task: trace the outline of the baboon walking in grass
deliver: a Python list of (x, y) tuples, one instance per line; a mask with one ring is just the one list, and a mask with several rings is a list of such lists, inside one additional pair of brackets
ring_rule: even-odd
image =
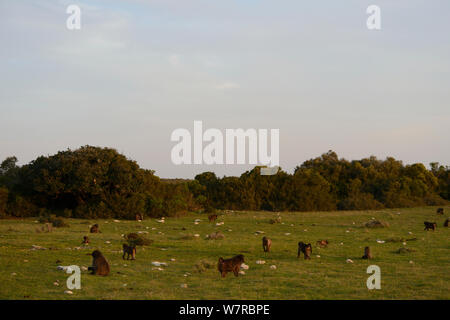
[(88, 245), (90, 242), (89, 238), (86, 236), (84, 236), (83, 239), (82, 244)]
[(272, 240), (264, 236), (262, 239), (262, 244), (264, 253), (265, 252), (270, 252), (271, 244), (272, 244)]
[(208, 218), (209, 222), (215, 222), (213, 221), (217, 220), (218, 216), (215, 214), (211, 215), (209, 215)]
[(444, 227), (448, 227), (450, 219), (448, 218), (447, 218), (444, 223)]
[(125, 261), (125, 256), (127, 253), (127, 260), (129, 260), (131, 254), (132, 259), (130, 260), (135, 260), (136, 251), (136, 247), (135, 246), (131, 246), (127, 244), (123, 244), (123, 258)]
[(433, 230), (434, 232), (437, 227), (437, 224), (434, 222), (426, 222), (425, 220), (424, 224), (425, 226), (424, 230), (428, 231), (429, 230)]
[(229, 259), (224, 259), (220, 256), (218, 263), (218, 270), (221, 274), (222, 277), (225, 277), (228, 272), (233, 272), (236, 277), (238, 277), (240, 269), (242, 263), (244, 263), (244, 256), (241, 254)]

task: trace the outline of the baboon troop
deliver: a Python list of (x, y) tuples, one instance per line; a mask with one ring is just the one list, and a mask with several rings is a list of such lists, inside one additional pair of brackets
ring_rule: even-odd
[(304, 259), (311, 259), (310, 257), (312, 253), (312, 247), (310, 243), (306, 244), (302, 242), (299, 242), (298, 245), (298, 253), (297, 258), (299, 258), (301, 253), (305, 254), (304, 255)]
[(371, 251), (370, 247), (366, 246), (364, 250), (364, 256), (363, 254), (362, 259), (372, 259), (373, 257), (371, 253)]
[(443, 215), (444, 213), (444, 208), (438, 208), (437, 210), (437, 214), (439, 214)]
[(90, 241), (88, 237), (86, 236), (84, 236), (83, 239), (82, 244), (85, 244), (86, 245), (90, 243)]
[(215, 214), (211, 215), (209, 215), (208, 218), (209, 222), (213, 222), (219, 217)]
[(123, 244), (123, 260), (125, 260), (125, 256), (127, 253), (127, 260), (129, 260), (131, 254), (131, 260), (135, 260), (136, 251), (136, 247), (135, 246), (131, 246), (127, 244)]
[(448, 218), (447, 218), (444, 223), (444, 227), (448, 227), (450, 219)]
[(109, 264), (103, 255), (99, 250), (96, 250), (92, 252), (93, 261), (92, 266), (87, 269), (91, 271), (92, 271), (91, 274), (96, 275), (106, 276), (110, 273), (110, 268)]
[(94, 224), (90, 229), (90, 233), (100, 233), (99, 226), (98, 224)]
[(327, 247), (329, 243), (328, 240), (319, 240), (318, 242), (317, 240), (317, 245), (321, 247), (322, 248), (323, 248)]
[(424, 230), (428, 230), (427, 231), (431, 229), (431, 230), (435, 231), (436, 227), (437, 229), (437, 224), (434, 222), (426, 222), (425, 220), (424, 224), (425, 226)]
[(263, 251), (266, 252), (270, 252), (271, 244), (272, 244), (272, 240), (264, 236), (262, 239)]
[(228, 272), (233, 272), (236, 277), (239, 275), (240, 268), (242, 263), (244, 263), (244, 256), (241, 254), (229, 259), (224, 259), (220, 256), (218, 263), (218, 270), (221, 274), (222, 277), (225, 277)]

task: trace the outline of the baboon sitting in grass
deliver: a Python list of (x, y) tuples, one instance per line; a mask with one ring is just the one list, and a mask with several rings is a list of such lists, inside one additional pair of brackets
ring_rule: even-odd
[(312, 253), (312, 247), (310, 243), (306, 244), (302, 242), (299, 242), (298, 245), (298, 254), (297, 258), (299, 258), (301, 253), (305, 254), (304, 255), (304, 259), (311, 259), (310, 257)]
[(84, 236), (83, 239), (82, 244), (88, 245), (90, 242), (89, 238), (86, 236)]
[(270, 252), (271, 244), (272, 244), (272, 240), (264, 236), (262, 239), (262, 243), (264, 252)]
[(238, 277), (240, 269), (242, 263), (244, 263), (244, 256), (241, 254), (229, 259), (224, 259), (220, 256), (218, 263), (218, 269), (221, 274), (222, 277), (225, 277), (228, 272), (233, 272), (236, 277)]
[(136, 247), (135, 246), (131, 246), (127, 244), (123, 244), (123, 258), (125, 261), (125, 256), (127, 253), (127, 260), (129, 260), (131, 254), (132, 259), (130, 260), (135, 260), (136, 251)]
[(137, 221), (142, 221), (143, 219), (143, 215), (141, 214), (136, 214), (135, 219)]
[(366, 246), (364, 252), (364, 256), (363, 254), (362, 259), (372, 259), (373, 257), (371, 253), (371, 251), (370, 247)]
[(317, 240), (317, 245), (321, 247), (322, 248), (328, 247), (326, 246), (329, 244), (328, 240), (319, 240), (318, 242)]
[(94, 224), (90, 229), (90, 233), (101, 233), (100, 229), (99, 231), (99, 226), (98, 224)]
[(92, 271), (91, 274), (96, 275), (106, 276), (110, 273), (110, 268), (109, 264), (103, 255), (99, 250), (96, 250), (92, 252), (93, 261), (92, 266), (87, 269), (91, 271)]
[(448, 218), (447, 218), (444, 223), (444, 227), (448, 227), (450, 219)]
[(215, 222), (213, 221), (217, 220), (218, 216), (215, 214), (211, 215), (209, 215), (208, 218), (209, 222)]
[(443, 215), (444, 213), (444, 208), (438, 208), (437, 210), (437, 214), (439, 214)]
[(435, 230), (437, 226), (438, 225), (434, 222), (426, 222), (425, 220), (424, 224), (425, 226), (424, 230), (428, 230), (427, 231), (431, 229), (431, 230), (435, 231)]

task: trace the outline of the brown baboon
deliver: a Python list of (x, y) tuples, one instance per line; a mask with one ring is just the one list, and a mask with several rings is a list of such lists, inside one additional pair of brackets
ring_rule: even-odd
[(139, 214), (136, 214), (135, 218), (137, 222), (138, 221), (143, 220), (143, 214), (137, 213)]
[(211, 215), (209, 215), (208, 218), (209, 222), (213, 222), (219, 217), (215, 214)]
[(370, 247), (366, 246), (364, 250), (364, 256), (363, 254), (362, 259), (372, 259), (373, 257), (371, 253), (371, 251)]
[(135, 246), (131, 246), (127, 244), (123, 244), (123, 258), (125, 261), (125, 256), (127, 253), (127, 260), (129, 260), (131, 254), (132, 259), (130, 260), (135, 260), (136, 251), (136, 247)]
[(98, 224), (94, 224), (90, 229), (90, 233), (101, 233), (100, 229), (99, 231), (99, 226)]
[(92, 271), (91, 274), (96, 275), (106, 276), (110, 273), (110, 268), (109, 264), (103, 255), (99, 250), (96, 250), (92, 252), (93, 261), (92, 266), (87, 269), (91, 271)]
[(244, 263), (244, 256), (241, 254), (229, 259), (224, 259), (220, 256), (218, 263), (218, 269), (221, 274), (222, 278), (226, 276), (227, 272), (233, 272), (236, 277), (239, 275), (240, 268), (242, 263)]
[(448, 227), (450, 220), (449, 218), (447, 218), (444, 223), (444, 227)]
[(437, 224), (434, 222), (426, 222), (425, 220), (424, 224), (425, 226), (424, 230), (428, 230), (427, 231), (431, 229), (431, 230), (435, 231), (436, 227), (437, 229)]
[(271, 244), (272, 244), (272, 240), (264, 236), (262, 239), (262, 243), (264, 252), (270, 252)]
[(437, 210), (437, 214), (439, 214), (443, 215), (444, 213), (444, 208), (438, 208)]
[(329, 244), (328, 240), (319, 240), (318, 242), (317, 240), (317, 245), (323, 248), (327, 247), (328, 243)]
[(302, 242), (299, 242), (298, 245), (298, 254), (297, 258), (299, 258), (301, 253), (305, 254), (304, 255), (304, 259), (311, 259), (310, 257), (312, 253), (312, 247), (310, 243), (306, 244)]
[(82, 244), (85, 244), (86, 245), (90, 243), (90, 241), (88, 237), (86, 236), (84, 236), (83, 239)]

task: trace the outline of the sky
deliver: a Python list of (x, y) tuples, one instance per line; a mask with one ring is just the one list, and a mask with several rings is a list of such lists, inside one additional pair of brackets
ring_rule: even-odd
[[(155, 170), (157, 175), (164, 178), (192, 178), (203, 171), (214, 171), (219, 176), (239, 175), (254, 165), (174, 165), (171, 160), (171, 150), (177, 144), (169, 139), (174, 129), (185, 128), (192, 132), (194, 120), (202, 121), (204, 129), (280, 129), (280, 166), (289, 173), (304, 161), (331, 150), (349, 160), (375, 156), (381, 159), (391, 156), (408, 164), (437, 162), (450, 166), (450, 2), (446, 0), (348, 0), (344, 1), (194, 0), (85, 0), (0, 0), (0, 161), (14, 154), (23, 165), (42, 155), (51, 155), (63, 150), (89, 145), (114, 148), (147, 169)], [(81, 8), (81, 30), (68, 30), (66, 8), (73, 3)], [(368, 30), (366, 8), (373, 3), (381, 8), (381, 30)]]

